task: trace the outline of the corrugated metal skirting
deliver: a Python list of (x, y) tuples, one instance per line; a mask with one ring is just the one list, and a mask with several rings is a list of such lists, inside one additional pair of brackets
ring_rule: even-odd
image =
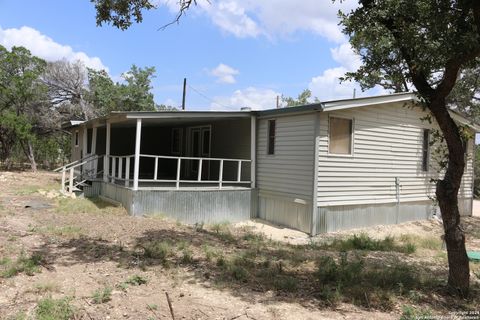
[(341, 206), (319, 207), (317, 211), (317, 233), (331, 232), (339, 230), (343, 230), (380, 225), (387, 225), (400, 223), (408, 221), (420, 220), (424, 220), (432, 217), (435, 209), (432, 204), (432, 201), (424, 201), (420, 202), (399, 203), (398, 207), (396, 203), (386, 204)]
[(256, 209), (252, 207), (252, 193), (255, 191), (248, 189), (226, 190), (142, 190), (134, 191), (126, 187), (103, 183), (101, 195), (121, 203), (131, 215), (138, 216), (152, 214), (159, 214), (164, 215), (188, 224), (201, 223), (238, 222), (250, 219), (252, 214)]

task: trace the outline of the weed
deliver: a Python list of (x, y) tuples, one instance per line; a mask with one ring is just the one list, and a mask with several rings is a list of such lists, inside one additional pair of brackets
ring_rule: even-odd
[(158, 305), (156, 304), (147, 304), (147, 309), (152, 310), (158, 310)]
[(413, 244), (409, 243), (396, 244), (393, 237), (388, 236), (384, 239), (380, 240), (374, 239), (366, 234), (362, 233), (359, 235), (354, 235), (346, 239), (340, 240), (336, 239), (330, 244), (323, 245), (323, 247), (327, 248), (332, 248), (341, 251), (359, 250), (370, 251), (393, 251), (405, 253), (411, 253), (415, 252), (416, 248)]
[(204, 250), (205, 257), (208, 262), (210, 262), (212, 261), (214, 257), (218, 256), (217, 252), (215, 252), (215, 250), (207, 244), (205, 244), (202, 246), (203, 252)]
[(48, 298), (41, 299), (38, 303), (35, 310), (36, 315), (36, 319), (41, 320), (66, 320), (71, 319), (74, 315), (74, 309), (70, 303), (72, 298), (54, 299), (50, 298), (52, 297), (46, 297)]
[(190, 264), (194, 262), (193, 256), (193, 252), (190, 249), (186, 248), (185, 248), (182, 255), (181, 262), (184, 264)]
[(93, 294), (92, 297), (92, 302), (95, 304), (100, 304), (105, 303), (111, 300), (111, 295), (112, 289), (108, 287), (104, 287), (106, 288), (96, 290)]
[(216, 265), (219, 267), (225, 267), (226, 265), (226, 261), (223, 255), (221, 255), (217, 257)]
[(290, 292), (295, 292), (298, 288), (298, 281), (299, 280), (294, 277), (288, 276), (279, 276), (275, 278), (274, 283), (274, 287), (278, 290), (280, 290)]
[(242, 266), (233, 264), (231, 265), (229, 265), (229, 271), (231, 275), (235, 280), (239, 281), (246, 282), (249, 275), (248, 271)]
[(147, 279), (139, 275), (134, 275), (130, 277), (123, 283), (125, 283), (130, 285), (139, 286), (145, 284), (147, 284)]
[(204, 229), (204, 223), (202, 222), (196, 222), (194, 225), (194, 230), (197, 232), (202, 232)]
[(412, 307), (413, 306), (403, 306), (402, 310), (402, 314), (400, 318), (400, 320), (409, 320), (424, 319), (428, 319), (432, 318), (432, 314), (430, 310), (420, 308), (420, 309)]
[(57, 284), (49, 282), (45, 282), (47, 283), (40, 283), (35, 285), (34, 290), (36, 293), (40, 293), (55, 292), (59, 290), (59, 288)]
[(409, 244), (410, 244), (419, 248), (427, 249), (432, 250), (441, 250), (443, 244), (442, 240), (438, 237), (432, 236), (421, 236), (410, 234), (405, 234), (400, 236), (399, 240), (404, 243)]
[(152, 241), (150, 242), (149, 242), (143, 246), (144, 252), (144, 257), (153, 259), (157, 259), (161, 261), (163, 264), (167, 263), (168, 258), (172, 255), (172, 245), (170, 242), (164, 241)]
[(6, 260), (3, 262), (4, 270), (0, 274), (1, 277), (8, 278), (12, 277), (22, 272), (26, 274), (31, 276), (35, 273), (40, 272), (40, 268), (39, 267), (42, 261), (42, 257), (37, 254), (32, 254), (31, 256), (27, 257), (24, 252), (21, 252), (20, 256), (13, 262)]

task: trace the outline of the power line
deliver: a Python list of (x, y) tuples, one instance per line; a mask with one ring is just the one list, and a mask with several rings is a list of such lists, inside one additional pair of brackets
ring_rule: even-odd
[(236, 108), (231, 106), (227, 106), (217, 102), (211, 98), (201, 92), (193, 87), (189, 84), (187, 84), (187, 86), (199, 95), (203, 97), (205, 99), (213, 103), (225, 108), (230, 109), (238, 109)]

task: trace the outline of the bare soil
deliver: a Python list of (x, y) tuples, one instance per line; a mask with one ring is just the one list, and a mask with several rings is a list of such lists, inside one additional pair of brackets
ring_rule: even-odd
[[(434, 289), (418, 290), (415, 300), (409, 294), (388, 290), (388, 304), (376, 303), (372, 299), (378, 296), (365, 293), (365, 301), (358, 303), (351, 297), (340, 298), (334, 303), (320, 294), (315, 276), (315, 262), (323, 255), (336, 257), (340, 253), (314, 245), (362, 232), (376, 238), (406, 235), (440, 237), (442, 228), (438, 221), (413, 222), (394, 226), (384, 226), (318, 236), (312, 239), (300, 232), (273, 226), (256, 221), (232, 226), (188, 226), (160, 217), (129, 217), (123, 209), (96, 202), (86, 204), (87, 200), (62, 198), (54, 190), (59, 188), (59, 176), (48, 172), (0, 172), (0, 261), (15, 261), (22, 253), (27, 256), (34, 254), (41, 256), (39, 270), (30, 275), (21, 272), (13, 276), (0, 276), (0, 319), (34, 319), (38, 301), (45, 297), (60, 298), (69, 297), (75, 309), (75, 319), (172, 319), (166, 296), (170, 296), (174, 319), (399, 319), (405, 305), (429, 310), (432, 314), (446, 315), (453, 310), (472, 310), (479, 303), (478, 298), (457, 300), (441, 290), (447, 275), (445, 253), (440, 249), (419, 248), (413, 255), (396, 252), (366, 252), (359, 253), (366, 262), (394, 265), (400, 261), (428, 274), (434, 274), (440, 284)], [(233, 271), (221, 266), (220, 259), (252, 253), (253, 267), (242, 268), (248, 273), (239, 276)], [(469, 250), (480, 250), (480, 216), (464, 218)], [(170, 252), (166, 259), (146, 256), (146, 249), (151, 243), (168, 243)], [(96, 305), (92, 298), (94, 292), (105, 287), (112, 288), (110, 300)], [(278, 271), (269, 278), (257, 275), (255, 270), (264, 265), (271, 269), (270, 256)], [(148, 280), (145, 285), (125, 285), (125, 281), (133, 276)], [(472, 287), (477, 291), (478, 279), (474, 272), (480, 269), (472, 264)], [(278, 286), (274, 284), (277, 276), (296, 282)], [(266, 237), (254, 238), (258, 233), (263, 233)]]

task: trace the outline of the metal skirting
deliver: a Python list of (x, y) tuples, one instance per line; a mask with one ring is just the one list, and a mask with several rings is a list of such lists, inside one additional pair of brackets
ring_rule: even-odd
[(153, 214), (161, 214), (188, 224), (201, 223), (212, 224), (210, 223), (229, 222), (233, 223), (250, 219), (253, 211), (252, 204), (252, 195), (255, 191), (250, 189), (220, 190), (139, 190), (135, 191), (121, 186), (103, 183), (102, 191), (101, 195), (108, 198), (121, 203), (131, 215), (139, 216)]
[(408, 221), (423, 220), (430, 218), (434, 212), (432, 209), (434, 209), (431, 201), (421, 201), (423, 202), (400, 203), (397, 207), (397, 203), (383, 204), (356, 205), (342, 206), (318, 207), (317, 212), (317, 233), (321, 233), (380, 225), (387, 225), (400, 223)]
[(89, 198), (93, 198), (97, 197), (102, 194), (101, 193), (102, 183), (97, 181), (93, 181), (92, 184), (93, 185), (88, 185), (83, 188), (83, 192), (85, 197)]
[(299, 199), (288, 197), (281, 197), (272, 195), (260, 194), (258, 197), (258, 213), (257, 217), (261, 219), (291, 228), (297, 229), (304, 232), (310, 233), (311, 231), (312, 212), (311, 201), (298, 201)]

